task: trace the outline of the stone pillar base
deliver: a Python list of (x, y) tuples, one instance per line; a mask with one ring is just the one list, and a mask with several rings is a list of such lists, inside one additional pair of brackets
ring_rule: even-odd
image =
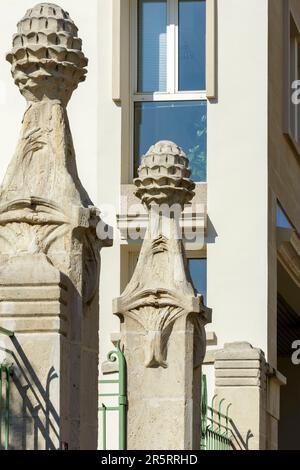
[(217, 352), (215, 362), (215, 391), (218, 401), (224, 398), (227, 403), (232, 403), (230, 414), (232, 421), (233, 443), (236, 449), (247, 450), (277, 449), (277, 431), (279, 416), (279, 408), (280, 386), (285, 383), (285, 378), (267, 364), (263, 351), (252, 347), (248, 342), (225, 344), (224, 349)]

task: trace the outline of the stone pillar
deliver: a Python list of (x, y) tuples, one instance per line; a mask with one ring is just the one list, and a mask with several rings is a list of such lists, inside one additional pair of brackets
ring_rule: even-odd
[(203, 305), (202, 296), (196, 295), (188, 272), (184, 249), (179, 228), (179, 220), (184, 204), (189, 203), (193, 196), (194, 183), (190, 179), (187, 156), (174, 143), (163, 141), (153, 146), (143, 158), (135, 184), (137, 188), (136, 194), (146, 207), (149, 213), (148, 227), (134, 274), (122, 296), (114, 301), (114, 313), (120, 317), (122, 342), (127, 363), (128, 377), (128, 449), (198, 449), (200, 444), (200, 377), (206, 342), (204, 326), (209, 319), (210, 311)]
[(282, 375), (267, 364), (264, 353), (260, 349), (254, 348), (247, 342), (225, 344), (224, 348), (216, 353), (215, 360), (215, 392), (218, 402), (224, 398), (227, 404), (231, 402), (230, 413), (234, 448), (241, 450), (264, 450), (277, 448), (277, 431), (280, 409), (280, 386), (285, 384), (285, 379)]
[(0, 359), (15, 363), (11, 402), (10, 449), (97, 449), (98, 320), (99, 244), (96, 234), (99, 215), (81, 184), (77, 172), (75, 156), (66, 108), (73, 92), (85, 78), (87, 61), (81, 49), (81, 40), (77, 35), (78, 29), (66, 12), (56, 5), (43, 2), (28, 11), (18, 24), (18, 30), (13, 39), (13, 47), (6, 59), (11, 63), (13, 79), (27, 102), (19, 143), (0, 190), (0, 325), (16, 333), (12, 339), (1, 336)]

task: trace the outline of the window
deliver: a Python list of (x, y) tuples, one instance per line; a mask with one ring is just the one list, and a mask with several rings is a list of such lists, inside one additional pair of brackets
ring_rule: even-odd
[[(207, 258), (188, 258), (187, 262), (193, 286), (197, 293), (203, 295), (205, 306), (207, 303)], [(135, 252), (130, 252), (129, 257), (129, 274), (128, 283), (131, 278), (134, 272), (139, 256), (140, 251), (133, 251)]]
[(206, 1), (194, 1), (186, 0), (177, 2), (179, 6), (178, 13), (178, 25), (179, 45), (178, 49), (179, 63), (179, 91), (201, 90), (205, 90), (205, 51), (206, 13), (205, 9), (206, 5)]
[(278, 203), (277, 207), (276, 220), (276, 225), (278, 228), (293, 229), (293, 228), (286, 215), (280, 205)]
[(294, 147), (298, 154), (300, 154), (300, 25), (294, 15), (289, 2), (285, 2), (285, 51), (284, 56), (285, 60), (284, 67), (285, 75), (284, 79), (285, 83), (285, 105), (284, 132), (287, 136)]
[(188, 259), (188, 265), (193, 285), (198, 294), (204, 295), (203, 296), (205, 306), (207, 303), (207, 260), (204, 258), (191, 259)]
[[(298, 97), (297, 89), (299, 89), (300, 81), (300, 50), (299, 33), (295, 23), (291, 17), (290, 36), (290, 69), (291, 91), (293, 95), (290, 106), (290, 130), (292, 137), (299, 147), (300, 145), (300, 107), (296, 100)], [(296, 95), (294, 93), (296, 89)]]
[(133, 131), (134, 175), (136, 177), (141, 158), (153, 144), (160, 140), (172, 140), (182, 147), (189, 159), (192, 173), (191, 177), (196, 182), (206, 181), (207, 127), (207, 107), (205, 87), (205, 48), (206, 26), (206, 0), (135, 0), (133, 28), (133, 43), (134, 47), (132, 87), (133, 104), (132, 109)]

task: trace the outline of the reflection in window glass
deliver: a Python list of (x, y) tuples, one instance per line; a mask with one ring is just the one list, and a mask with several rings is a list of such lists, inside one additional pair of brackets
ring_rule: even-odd
[(206, 0), (179, 0), (179, 91), (205, 90), (205, 47), (206, 25)]
[(285, 214), (279, 205), (277, 207), (277, 227), (282, 228), (291, 229), (293, 228)]
[(166, 91), (167, 53), (167, 0), (138, 0), (138, 91), (143, 92)]
[(188, 265), (193, 285), (196, 291), (204, 297), (204, 302), (206, 306), (207, 302), (207, 259), (188, 259)]
[[(292, 136), (296, 143), (300, 145), (300, 106), (297, 102), (297, 93), (293, 96), (298, 87), (295, 87), (294, 83), (300, 79), (300, 51), (299, 32), (297, 27), (295, 23), (291, 17), (290, 32), (291, 30), (290, 45), (290, 78), (291, 82), (290, 84), (292, 96), (291, 95), (290, 112), (290, 129)], [(292, 98), (296, 98), (296, 100)]]
[(135, 103), (135, 175), (142, 157), (148, 150), (150, 146), (161, 140), (171, 140), (181, 147), (188, 156), (192, 173), (191, 178), (196, 182), (206, 181), (206, 159), (207, 137), (206, 133), (207, 121), (207, 106), (206, 101), (172, 101), (168, 102), (141, 102)]

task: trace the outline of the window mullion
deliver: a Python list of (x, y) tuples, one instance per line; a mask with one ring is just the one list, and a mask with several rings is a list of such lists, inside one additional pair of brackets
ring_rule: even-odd
[(178, 6), (179, 0), (174, 0), (174, 23), (175, 27), (174, 38), (174, 78), (175, 80), (174, 93), (177, 93), (179, 89), (179, 4)]

